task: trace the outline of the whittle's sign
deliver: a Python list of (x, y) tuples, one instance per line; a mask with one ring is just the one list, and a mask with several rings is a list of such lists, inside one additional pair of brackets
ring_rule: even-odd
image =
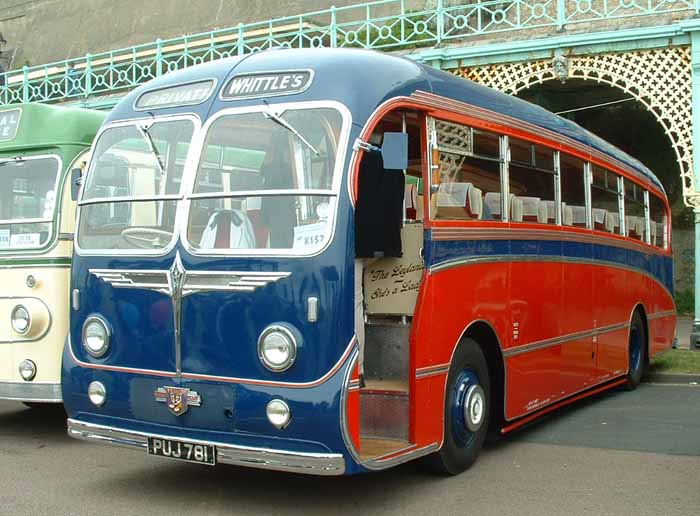
[(9, 141), (15, 138), (18, 130), (21, 113), (21, 108), (16, 108), (8, 111), (0, 112), (0, 141)]
[(313, 80), (313, 73), (309, 70), (275, 72), (248, 74), (239, 74), (230, 79), (221, 92), (221, 98), (225, 100), (233, 100), (247, 98), (287, 95), (303, 92), (310, 86)]

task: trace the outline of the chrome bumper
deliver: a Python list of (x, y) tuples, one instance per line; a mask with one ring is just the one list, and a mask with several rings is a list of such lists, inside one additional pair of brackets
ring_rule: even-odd
[[(325, 454), (307, 453), (239, 446), (222, 443), (183, 439), (189, 442), (216, 446), (217, 454), (217, 462), (241, 466), (316, 475), (329, 476), (342, 475), (345, 471), (345, 462), (342, 454)], [(182, 440), (182, 438), (158, 434), (153, 434), (119, 429), (112, 427), (81, 422), (73, 419), (67, 419), (68, 436), (78, 439), (91, 442), (143, 449), (147, 450), (148, 437)]]
[(28, 402), (62, 403), (62, 395), (60, 382), (55, 384), (26, 382), (19, 383), (13, 382), (0, 382), (0, 399)]

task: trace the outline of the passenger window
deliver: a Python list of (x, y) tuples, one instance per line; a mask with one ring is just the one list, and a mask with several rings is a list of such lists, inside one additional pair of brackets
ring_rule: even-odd
[(562, 154), (560, 164), (561, 196), (561, 202), (562, 224), (566, 226), (571, 226), (584, 228), (588, 228), (587, 217), (587, 209), (586, 204), (584, 162), (581, 160), (568, 155)]
[(510, 193), (509, 197), (510, 209), (510, 220), (514, 222), (550, 223), (554, 224), (556, 220), (556, 214), (554, 188), (554, 159), (552, 150), (525, 141), (512, 138), (509, 143), (511, 160), (509, 168), (509, 177)]
[(649, 194), (650, 204), (650, 237), (651, 244), (661, 248), (668, 248), (668, 233), (667, 216), (664, 202), (657, 196), (650, 192)]
[(618, 183), (618, 175), (596, 165), (592, 165), (592, 172), (591, 195), (593, 225), (594, 229), (611, 233), (620, 234), (619, 204)]
[(643, 241), (645, 240), (645, 214), (643, 189), (638, 185), (626, 179), (624, 180), (625, 194), (625, 220), (626, 236)]
[(477, 130), (467, 126), (443, 121), (435, 121), (435, 131), (437, 135), (437, 149), (433, 156), (434, 165), (438, 167), (432, 179), (436, 192), (431, 199), (433, 217), (438, 220), (501, 220), (500, 155), (500, 135)]

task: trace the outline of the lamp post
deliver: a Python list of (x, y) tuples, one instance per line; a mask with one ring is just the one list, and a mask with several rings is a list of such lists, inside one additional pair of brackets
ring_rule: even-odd
[(9, 60), (4, 54), (7, 43), (7, 41), (2, 33), (0, 31), (0, 86), (4, 86), (6, 83), (6, 71), (9, 66)]

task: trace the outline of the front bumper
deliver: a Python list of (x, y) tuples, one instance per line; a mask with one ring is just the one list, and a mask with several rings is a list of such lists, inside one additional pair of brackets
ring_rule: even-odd
[(27, 402), (62, 403), (62, 395), (60, 383), (42, 383), (24, 382), (20, 383), (14, 382), (0, 382), (0, 399)]
[[(213, 442), (206, 442), (186, 439), (187, 441), (199, 444), (207, 444), (216, 446), (217, 452), (217, 463), (224, 463), (233, 465), (324, 476), (333, 476), (345, 474), (345, 460), (341, 454), (325, 454), (297, 452), (242, 446)], [(102, 425), (81, 422), (74, 419), (67, 419), (68, 436), (90, 442), (142, 449), (147, 450), (148, 437), (182, 440), (180, 437), (124, 430)]]

